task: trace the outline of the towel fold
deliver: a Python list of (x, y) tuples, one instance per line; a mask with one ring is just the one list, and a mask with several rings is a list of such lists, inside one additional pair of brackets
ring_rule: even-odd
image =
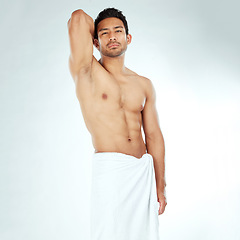
[(154, 168), (152, 155), (145, 153), (140, 159), (133, 156), (117, 152), (100, 152), (93, 154), (92, 161), (92, 178), (91, 201), (91, 224), (90, 226), (91, 240), (159, 240), (159, 227), (158, 214), (159, 204), (157, 199), (155, 173)]

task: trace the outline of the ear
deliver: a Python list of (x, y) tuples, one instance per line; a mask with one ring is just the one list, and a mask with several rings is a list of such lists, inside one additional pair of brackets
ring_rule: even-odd
[(99, 43), (98, 39), (94, 39), (94, 42), (93, 43), (96, 48), (100, 51), (99, 49), (100, 49)]
[(129, 34), (127, 36), (127, 44), (130, 44), (132, 40), (132, 36), (133, 35)]

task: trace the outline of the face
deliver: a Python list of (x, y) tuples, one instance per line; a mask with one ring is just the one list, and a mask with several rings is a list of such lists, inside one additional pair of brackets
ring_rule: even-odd
[(98, 40), (96, 39), (94, 40), (94, 44), (100, 52), (101, 54), (102, 55), (110, 57), (114, 57), (121, 56), (126, 51), (128, 43), (129, 44), (130, 44), (132, 36), (129, 34), (126, 36), (125, 28), (123, 23), (120, 19), (113, 17), (109, 18), (107, 18), (103, 20), (98, 24), (97, 28), (98, 36)]

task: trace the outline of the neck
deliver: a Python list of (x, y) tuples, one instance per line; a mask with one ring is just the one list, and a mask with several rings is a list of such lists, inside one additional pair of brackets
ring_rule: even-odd
[(124, 64), (125, 53), (120, 56), (116, 57), (110, 57), (101, 55), (101, 60), (100, 58), (99, 62), (107, 71), (113, 75), (124, 75), (126, 72), (126, 68)]

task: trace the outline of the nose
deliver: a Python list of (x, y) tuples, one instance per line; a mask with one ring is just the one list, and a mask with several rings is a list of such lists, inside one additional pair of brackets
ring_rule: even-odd
[(110, 42), (111, 41), (116, 40), (116, 38), (114, 34), (112, 32), (109, 37)]

